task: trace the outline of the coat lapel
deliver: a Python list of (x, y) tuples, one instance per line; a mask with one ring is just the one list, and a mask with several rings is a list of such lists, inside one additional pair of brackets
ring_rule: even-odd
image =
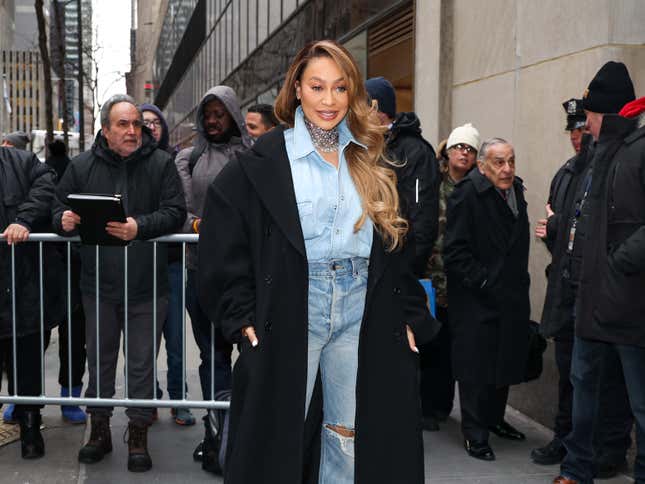
[(240, 157), (240, 164), (254, 187), (270, 215), (292, 245), (306, 258), (306, 252), (305, 245), (297, 207), (290, 166), (286, 151), (282, 128), (276, 128), (259, 140), (250, 155)]

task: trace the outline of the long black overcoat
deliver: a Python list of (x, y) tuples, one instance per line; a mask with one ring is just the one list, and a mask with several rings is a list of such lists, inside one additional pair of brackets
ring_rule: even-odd
[(528, 261), (529, 243), (529, 225), (522, 181), (516, 177), (514, 187), (519, 212), (516, 218), (502, 197), (487, 178), (475, 169), (457, 185), (448, 201), (444, 257), (448, 278), (448, 292), (451, 328), (453, 332), (453, 363), (455, 378), (460, 381), (470, 381), (504, 386), (524, 381), (529, 337), (528, 328), (530, 313)]
[[(229, 442), (225, 478), (228, 484), (276, 484), (317, 483), (322, 412), (320, 378), (317, 383), (308, 417), (305, 423), (305, 394), (307, 363), (307, 331), (308, 265), (282, 129), (278, 128), (261, 138), (250, 151), (227, 165), (208, 190), (203, 221), (200, 227), (199, 268), (202, 304), (209, 317), (218, 323), (231, 342), (240, 342), (242, 326), (254, 324), (260, 343), (255, 349), (244, 339), (234, 370)], [(360, 334), (355, 446), (356, 466), (355, 482), (362, 484), (424, 483), (423, 448), (417, 375), (418, 358), (406, 344), (405, 323), (412, 327), (419, 343), (430, 339), (439, 328), (427, 311), (423, 291), (410, 270), (410, 250), (387, 253), (379, 236), (375, 233), (370, 259), (366, 305)]]

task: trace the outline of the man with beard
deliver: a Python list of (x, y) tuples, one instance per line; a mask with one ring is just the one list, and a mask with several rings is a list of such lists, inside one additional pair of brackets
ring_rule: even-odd
[(250, 106), (247, 111), (246, 118), (246, 127), (250, 136), (255, 140), (280, 124), (274, 113), (273, 105), (260, 103)]
[[(253, 142), (248, 134), (235, 92), (229, 87), (221, 85), (209, 89), (202, 98), (197, 110), (196, 122), (198, 135), (194, 147), (182, 150), (175, 160), (183, 185), (188, 213), (184, 228), (188, 233), (199, 233), (205, 197), (208, 187), (221, 170), (237, 153), (250, 147)], [(200, 351), (201, 363), (199, 369), (200, 381), (204, 400), (212, 400), (231, 390), (231, 356), (232, 346), (226, 341), (218, 328), (208, 319), (198, 300), (197, 263), (198, 259), (197, 246), (188, 247), (186, 301), (195, 339)], [(193, 454), (194, 459), (202, 462), (202, 468), (210, 472), (221, 473), (219, 454), (221, 432), (215, 433), (212, 423), (219, 414), (211, 411), (204, 416), (205, 436)], [(211, 358), (214, 358), (214, 376), (211, 372)], [(210, 351), (213, 344), (214, 354)]]
[[(178, 231), (186, 218), (185, 204), (177, 171), (169, 154), (159, 150), (149, 130), (143, 126), (143, 116), (131, 96), (116, 94), (106, 101), (101, 110), (101, 128), (91, 149), (75, 158), (68, 167), (56, 190), (53, 211), (53, 224), (56, 231), (63, 236), (75, 235), (83, 220), (67, 206), (67, 196), (73, 193), (120, 194), (126, 217), (126, 222), (109, 221), (104, 229), (107, 233), (128, 243), (127, 252), (121, 247), (81, 245), (81, 292), (86, 321), (86, 342), (89, 382), (85, 398), (112, 398), (115, 392), (115, 380), (121, 335), (127, 318), (127, 332), (128, 396), (133, 399), (153, 399), (153, 368), (161, 337), (168, 301), (167, 253), (162, 243), (157, 247), (156, 268), (153, 264), (153, 245), (142, 241)], [(125, 410), (128, 417), (128, 471), (143, 472), (153, 467), (147, 446), (147, 431), (153, 420), (153, 408), (130, 407)], [(112, 407), (88, 406), (87, 410), (91, 417), (91, 432), (88, 443), (79, 450), (78, 462), (89, 464), (98, 462), (112, 450), (110, 427)], [(124, 286), (126, 254), (127, 258), (127, 300)], [(153, 300), (155, 272), (157, 300)], [(155, 309), (157, 324), (153, 335)]]

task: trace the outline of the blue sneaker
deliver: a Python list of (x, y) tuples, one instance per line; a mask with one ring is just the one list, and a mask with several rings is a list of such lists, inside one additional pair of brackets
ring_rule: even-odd
[[(82, 424), (86, 423), (87, 417), (84, 411), (80, 407), (75, 405), (71, 406), (62, 405), (61, 408), (62, 416), (64, 421), (74, 424)], [(81, 385), (76, 387), (72, 387), (72, 397), (80, 397), (82, 389)], [(69, 397), (69, 387), (61, 387), (61, 397)]]
[(13, 404), (9, 404), (6, 408), (3, 413), (3, 420), (5, 424), (16, 424), (17, 422), (13, 417), (14, 409), (15, 405)]
[(184, 426), (191, 426), (195, 424), (195, 419), (190, 410), (186, 408), (180, 408), (176, 409), (171, 409), (171, 413), (174, 418), (176, 424)]

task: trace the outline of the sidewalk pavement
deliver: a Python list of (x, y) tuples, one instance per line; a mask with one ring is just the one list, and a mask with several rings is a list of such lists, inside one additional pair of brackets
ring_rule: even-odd
[[(20, 443), (16, 442), (0, 447), (0, 483), (47, 484), (171, 483), (184, 484), (202, 483), (221, 484), (223, 480), (205, 472), (192, 458), (192, 452), (203, 435), (202, 410), (193, 410), (197, 423), (191, 427), (180, 427), (171, 420), (169, 409), (159, 409), (159, 419), (151, 428), (149, 434), (149, 448), (153, 463), (152, 471), (136, 475), (127, 471), (127, 446), (122, 439), (128, 423), (122, 408), (115, 409), (112, 425), (113, 452), (100, 463), (92, 465), (79, 464), (77, 460), (78, 450), (89, 435), (89, 427), (67, 424), (61, 420), (59, 407), (49, 406), (43, 412), (46, 453), (44, 458), (33, 461), (22, 460), (20, 456)], [(558, 472), (558, 466), (539, 466), (532, 463), (529, 457), (531, 449), (545, 444), (550, 440), (552, 432), (510, 408), (507, 411), (507, 420), (528, 436), (526, 442), (514, 443), (491, 436), (491, 444), (497, 455), (496, 462), (484, 462), (468, 457), (463, 449), (459, 423), (459, 413), (456, 409), (438, 432), (424, 432), (426, 484), (550, 484)], [(189, 357), (187, 362), (189, 391), (198, 394), (196, 348), (188, 346)], [(47, 354), (47, 368), (58, 370), (58, 343), (54, 337)], [(46, 383), (49, 395), (57, 386), (55, 374), (48, 371)], [(614, 479), (595, 482), (610, 484), (626, 484), (634, 481), (624, 475)], [(165, 354), (160, 356), (160, 378), (164, 388), (165, 372)], [(122, 381), (116, 392), (122, 392)]]

